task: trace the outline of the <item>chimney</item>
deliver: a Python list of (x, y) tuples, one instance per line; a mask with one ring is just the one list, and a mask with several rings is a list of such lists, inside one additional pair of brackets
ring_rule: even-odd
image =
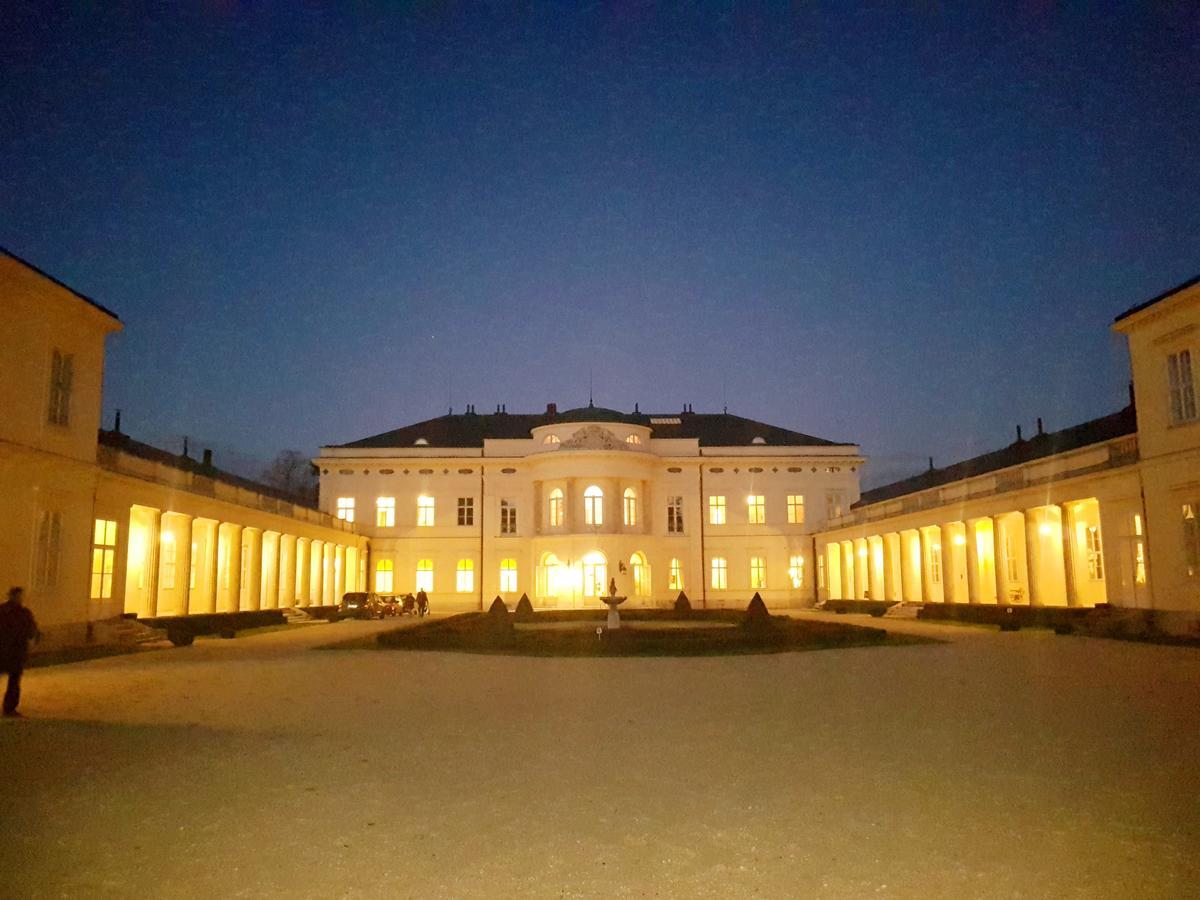
[(187, 459), (189, 455), (188, 441), (188, 437), (184, 435), (183, 442), (183, 447), (182, 456)]
[(213, 451), (206, 447), (203, 451), (202, 464), (206, 467), (211, 468), (213, 464), (212, 460), (213, 458)]
[(1016, 427), (1016, 442), (1019, 443), (1023, 441), (1021, 426), (1018, 424)]
[(931, 455), (928, 459), (929, 467), (929, 471), (934, 471), (934, 465), (933, 458)]
[(556, 403), (548, 403), (546, 406), (546, 415), (551, 417), (556, 416), (557, 412), (557, 408)]
[(1039, 436), (1044, 434), (1043, 421), (1041, 417), (1038, 417), (1036, 421), (1037, 423), (1037, 433)]
[(640, 414), (639, 404), (635, 401), (634, 414), (636, 415)]
[(121, 430), (121, 409), (116, 409), (115, 416), (114, 427), (113, 429), (114, 433), (120, 434)]

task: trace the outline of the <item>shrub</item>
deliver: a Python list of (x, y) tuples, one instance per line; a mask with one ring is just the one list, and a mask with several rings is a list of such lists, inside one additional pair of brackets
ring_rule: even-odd
[(767, 625), (771, 625), (771, 617), (766, 605), (757, 591), (753, 596), (746, 609), (743, 625), (753, 627)]
[(523, 593), (518, 602), (515, 612), (514, 619), (518, 622), (526, 622), (533, 621), (535, 617), (533, 608), (530, 600), (527, 594)]
[(691, 604), (685, 592), (681, 591), (674, 602), (674, 610), (678, 613), (689, 613), (693, 610)]

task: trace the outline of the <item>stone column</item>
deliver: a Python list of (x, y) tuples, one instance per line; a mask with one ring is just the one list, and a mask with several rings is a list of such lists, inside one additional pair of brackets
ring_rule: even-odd
[(1070, 504), (1059, 504), (1060, 518), (1060, 533), (1063, 559), (1066, 601), (1068, 606), (1073, 607), (1078, 605), (1075, 575), (1075, 551), (1072, 530), (1072, 522)]
[(980, 601), (981, 586), (979, 582), (980, 577), (979, 566), (977, 535), (975, 526), (977, 520), (964, 520), (966, 544), (965, 550), (967, 582), (968, 603), (977, 605)]
[(1026, 577), (1028, 592), (1028, 601), (1030, 606), (1042, 606), (1041, 590), (1042, 560), (1040, 527), (1039, 516), (1036, 508), (1023, 510), (1025, 549), (1026, 547)]
[(881, 537), (882, 544), (883, 576), (883, 592), (884, 596), (879, 599), (894, 600), (902, 599), (902, 592), (898, 595), (894, 569), (896, 560), (889, 533), (885, 533)]
[(1009, 601), (1006, 574), (1007, 562), (1004, 551), (1002, 516), (992, 516), (993, 532), (993, 564), (997, 601), (997, 605), (1007, 605)]
[(955, 534), (949, 523), (943, 523), (939, 526), (940, 540), (940, 550), (942, 569), (942, 598), (944, 603), (957, 603), (957, 585), (960, 575), (957, 564), (956, 555)]

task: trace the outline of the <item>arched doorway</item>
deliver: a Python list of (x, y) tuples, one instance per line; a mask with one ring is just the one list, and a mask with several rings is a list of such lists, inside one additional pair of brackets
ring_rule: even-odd
[(607, 563), (605, 555), (599, 551), (593, 551), (582, 557), (582, 593), (586, 604), (597, 605), (599, 596), (607, 594)]
[(563, 580), (561, 562), (553, 552), (544, 552), (540, 558), (536, 573), (535, 593), (538, 599), (546, 605), (556, 605), (561, 604), (563, 590), (567, 587)]
[(639, 551), (633, 554), (630, 560), (630, 567), (633, 585), (633, 595), (640, 600), (645, 601), (651, 597), (652, 587), (650, 567), (644, 554)]

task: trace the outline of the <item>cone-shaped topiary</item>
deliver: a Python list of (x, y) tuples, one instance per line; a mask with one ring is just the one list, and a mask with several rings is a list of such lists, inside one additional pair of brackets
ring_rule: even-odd
[(513, 633), (513, 623), (503, 599), (498, 595), (489, 608), (484, 618), (484, 627), (487, 632), (496, 635), (507, 635)]
[(744, 619), (742, 624), (748, 626), (755, 626), (770, 625), (772, 620), (769, 612), (759, 593), (756, 591), (747, 607)]
[(533, 621), (535, 617), (533, 608), (530, 600), (527, 594), (523, 593), (520, 598), (517, 605), (514, 616), (515, 621), (520, 622), (526, 622)]
[(508, 612), (506, 604), (500, 596), (496, 596), (487, 613), (488, 617), (495, 618), (499, 618), (507, 621), (508, 616)]
[(674, 611), (678, 613), (687, 613), (692, 611), (692, 606), (685, 592), (680, 591), (674, 603)]

